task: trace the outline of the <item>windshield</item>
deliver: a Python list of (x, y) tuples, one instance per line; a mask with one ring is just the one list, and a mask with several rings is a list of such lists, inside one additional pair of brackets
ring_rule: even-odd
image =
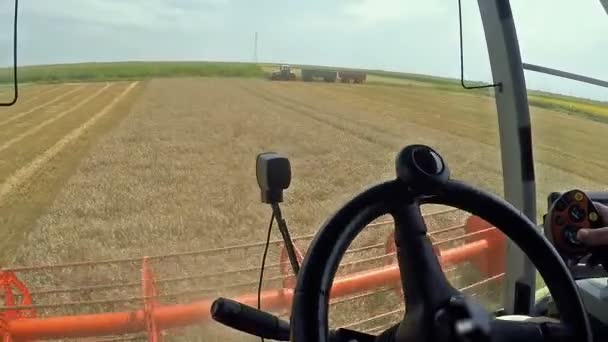
[[(606, 116), (608, 112), (608, 89), (602, 87), (539, 73), (527, 71), (526, 76), (531, 113), (534, 145), (535, 165), (538, 173), (537, 182), (537, 198), (539, 212), (546, 209), (546, 199), (550, 192), (576, 188), (588, 191), (605, 191), (608, 183), (604, 176), (607, 163), (604, 152), (606, 148), (604, 139), (599, 139), (606, 130)], [(544, 19), (546, 30), (532, 24), (524, 24), (543, 13), (544, 5), (513, 1), (513, 14), (522, 24), (518, 26), (519, 39), (524, 62), (540, 65), (603, 80), (608, 79), (608, 70), (604, 67), (608, 52), (604, 47), (608, 30), (608, 16), (601, 3), (592, 1), (574, 4), (564, 1), (553, 7), (552, 14)], [(585, 18), (576, 21), (571, 18)]]
[[(400, 149), (410, 144), (427, 144), (442, 153), (454, 177), (503, 197), (504, 192), (499, 130), (494, 88), (466, 89), (462, 88), (457, 1), (405, 1), (381, 0), (284, 2), (220, 0), (186, 1), (58, 1), (20, 3), (20, 100), (14, 107), (0, 109), (0, 266), (29, 290), (2, 309), (21, 304), (20, 318), (110, 313), (153, 312), (158, 306), (179, 310), (176, 304), (195, 305), (174, 329), (147, 326), (135, 332), (118, 331), (109, 338), (139, 338), (153, 333), (180, 340), (245, 340), (251, 338), (213, 322), (207, 313), (212, 300), (223, 295), (256, 307), (261, 266), (271, 213), (271, 207), (261, 202), (256, 176), (256, 155), (269, 150), (289, 157), (293, 179), (280, 206), (298, 251), (303, 255), (322, 223), (348, 200), (374, 183), (395, 178), (394, 159)], [(607, 89), (527, 71), (539, 223), (549, 192), (577, 188), (605, 191), (607, 109)], [(600, 2), (535, 1), (512, 1), (523, 61), (607, 80), (608, 20)], [(376, 334), (398, 321), (405, 313), (392, 244), (392, 220), (388, 217), (378, 219), (357, 238), (343, 259), (336, 280), (346, 290), (332, 297), (330, 311), (331, 328), (347, 327)], [(452, 284), (493, 311), (503, 307), (506, 247), (503, 236), (460, 210), (427, 204), (421, 208), (445, 272)], [(462, 2), (463, 72), (466, 86), (494, 84), (478, 2)], [(290, 303), (285, 296), (295, 285), (278, 228), (274, 224), (264, 269), (260, 306), (288, 320)], [(348, 282), (348, 275), (367, 275), (380, 269), (386, 277), (363, 283)], [(478, 241), (499, 241), (479, 247)]]
[[(537, 199), (537, 222), (542, 223), (542, 216), (547, 210), (549, 193), (563, 192), (573, 189), (588, 191), (608, 191), (608, 183), (604, 171), (608, 165), (605, 152), (607, 146), (601, 137), (607, 130), (608, 100), (608, 90), (605, 82), (600, 86), (527, 70), (526, 78), (532, 126), (533, 151), (535, 159)], [(522, 57), (525, 62), (601, 80), (608, 80), (608, 72), (604, 66), (608, 53), (605, 47), (608, 28), (608, 9), (605, 3), (592, 1), (574, 4), (563, 0), (552, 6), (551, 15), (543, 18), (544, 26), (535, 25), (534, 21), (546, 10), (546, 4), (537, 3), (532, 4), (521, 1), (512, 1), (513, 13), (516, 20)], [(537, 296), (547, 293), (542, 279), (537, 276)]]

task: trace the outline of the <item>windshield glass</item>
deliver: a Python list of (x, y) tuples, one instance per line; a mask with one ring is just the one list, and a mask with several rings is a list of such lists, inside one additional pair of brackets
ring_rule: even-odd
[(14, 78), (13, 74), (14, 70), (14, 51), (13, 47), (14, 39), (14, 3), (11, 1), (0, 3), (0, 22), (2, 23), (0, 26), (0, 104), (7, 104), (12, 102), (14, 96), (13, 85)]
[[(559, 192), (574, 188), (589, 191), (605, 191), (608, 181), (604, 176), (608, 161), (604, 158), (607, 146), (605, 140), (600, 138), (605, 132), (608, 113), (608, 89), (598, 86), (526, 70), (526, 79), (531, 110), (535, 163), (537, 174), (537, 197), (539, 213), (546, 211), (546, 201), (549, 193), (555, 191)], [(546, 10), (544, 3), (530, 4), (523, 1), (512, 1), (513, 12), (517, 22), (520, 45), (524, 62), (569, 72), (602, 80), (608, 80), (608, 71), (605, 67), (605, 62), (608, 57), (606, 46), (608, 29), (608, 15), (599, 1), (590, 1), (581, 3), (559, 2), (559, 6), (551, 6), (555, 10), (543, 19), (545, 25), (534, 25), (534, 20)], [(584, 20), (573, 20), (573, 18), (584, 18)]]
[[(542, 215), (547, 212), (548, 196), (553, 192), (563, 192), (574, 189), (586, 191), (606, 191), (608, 187), (605, 171), (608, 165), (605, 152), (608, 146), (602, 137), (608, 128), (608, 88), (600, 86), (531, 71), (525, 71), (532, 126), (533, 151), (535, 159), (537, 199), (537, 222), (542, 223)], [(566, 1), (555, 2), (550, 5), (544, 2), (530, 3), (523, 1), (512, 1), (513, 14), (516, 21), (523, 62), (568, 72), (604, 81), (608, 80), (608, 71), (605, 67), (605, 61), (608, 57), (607, 41), (608, 27), (608, 4), (597, 1), (574, 3)], [(537, 297), (547, 293), (542, 278), (538, 276)], [(552, 7), (551, 15), (546, 16), (547, 5)], [(536, 25), (537, 20), (542, 16), (544, 25)]]
[[(322, 223), (348, 200), (374, 183), (395, 178), (394, 159), (401, 148), (410, 144), (425, 144), (437, 149), (449, 164), (453, 177), (503, 197), (502, 164), (494, 88), (465, 90), (460, 83), (458, 2), (377, 0), (296, 2), (216, 0), (190, 1), (65, 1), (21, 3), (20, 77), (22, 92), (18, 105), (0, 110), (0, 216), (0, 266), (25, 285), (30, 294), (18, 296), (24, 318), (107, 313), (152, 312), (160, 306), (182, 313), (183, 322), (169, 319), (157, 324), (176, 328), (161, 330), (149, 325), (134, 333), (117, 330), (111, 337), (134, 338), (154, 334), (185, 340), (245, 340), (245, 335), (213, 322), (208, 315), (211, 301), (221, 295), (257, 306), (260, 272), (272, 209), (261, 198), (256, 178), (256, 155), (269, 150), (289, 157), (293, 177), (280, 207), (298, 251), (303, 255)], [(601, 138), (607, 107), (605, 90), (527, 72), (536, 162), (539, 218), (548, 192), (578, 187), (602, 190), (604, 162)], [(332, 295), (330, 315), (331, 328), (347, 327), (376, 334), (398, 321), (406, 310), (398, 283), (390, 216), (376, 220), (356, 239), (342, 261), (336, 280), (343, 290)], [(505, 245), (502, 236), (468, 214), (448, 207), (426, 205), (421, 208), (444, 271), (454, 286), (478, 299), (490, 311), (503, 306)], [(523, 10), (523, 1), (514, 1), (514, 15), (520, 35), (523, 61), (606, 79), (606, 16), (598, 2), (585, 7), (564, 4), (560, 17), (547, 18), (540, 3), (534, 15)], [(288, 320), (290, 304), (288, 295), (295, 285), (276, 221), (265, 261), (260, 306)], [(485, 37), (477, 2), (462, 2), (464, 77), (467, 86), (493, 84)], [(576, 8), (586, 18), (582, 24), (562, 25)], [(185, 315), (177, 304), (193, 305)], [(536, 25), (539, 15), (553, 24)], [(380, 270), (384, 276), (373, 280), (369, 275)], [(367, 281), (351, 282), (352, 274)]]

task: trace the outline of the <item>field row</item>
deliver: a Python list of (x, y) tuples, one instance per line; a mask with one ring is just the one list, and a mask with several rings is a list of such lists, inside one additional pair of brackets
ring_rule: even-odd
[[(377, 86), (362, 88), (337, 86), (292, 87), (292, 94), (286, 94), (283, 86), (276, 85), (271, 88), (272, 93), (265, 96), (270, 100), (292, 107), (306, 105), (308, 112), (327, 123), (357, 131), (363, 138), (397, 148), (401, 143), (413, 141), (428, 142), (441, 150), (449, 159), (455, 176), (502, 194), (501, 173), (502, 168), (499, 158), (497, 119), (493, 99), (482, 96), (461, 95), (417, 87), (402, 88)], [(608, 161), (597, 156), (608, 147), (608, 143), (597, 139), (605, 130), (605, 124), (541, 108), (532, 108), (533, 139), (539, 190), (539, 203), (544, 203), (546, 194), (556, 189), (578, 186), (584, 188), (602, 188), (606, 183), (604, 170), (608, 167)]]
[[(446, 93), (422, 87), (397, 87), (369, 85), (359, 87), (339, 84), (276, 83), (260, 80), (210, 79), (172, 79), (152, 81), (124, 124), (87, 157), (71, 181), (56, 202), (56, 208), (42, 221), (60, 231), (87, 224), (99, 237), (124, 236), (125, 246), (116, 248), (130, 255), (179, 249), (200, 248), (237, 242), (242, 239), (261, 239), (260, 230), (248, 228), (264, 225), (266, 211), (258, 203), (252, 163), (256, 154), (264, 150), (280, 150), (292, 158), (294, 175), (289, 204), (292, 208), (290, 215), (298, 233), (310, 233), (342, 202), (369, 184), (393, 177), (393, 156), (404, 144), (423, 143), (436, 147), (448, 160), (454, 177), (502, 194), (501, 164), (494, 102), (488, 97)], [(542, 109), (534, 109), (532, 113), (540, 214), (547, 193), (575, 187), (598, 189), (606, 185), (603, 170), (608, 167), (606, 161), (596, 157), (598, 152), (608, 149), (608, 143), (594, 138), (602, 134), (603, 124)], [(0, 136), (5, 137), (0, 147), (0, 155), (18, 147), (24, 151), (0, 167), (5, 177), (15, 171), (16, 167), (42, 152), (51, 143), (52, 137), (37, 136), (37, 132), (58, 132), (79, 126), (79, 115), (62, 115), (60, 110), (48, 109), (34, 118), (16, 120), (12, 132), (4, 131), (0, 121)], [(126, 88), (126, 84), (107, 85), (99, 84), (85, 87), (67, 84), (58, 108), (69, 102), (73, 107), (98, 92), (89, 105), (97, 109)], [(232, 227), (240, 233), (233, 235), (223, 234), (220, 227)], [(84, 228), (74, 236), (75, 242), (89, 232)], [(25, 145), (26, 138), (36, 136), (37, 140)], [(99, 251), (94, 242), (86, 251)], [(58, 250), (56, 261), (66, 261)], [(200, 230), (194, 227), (218, 227)], [(153, 241), (164, 241), (158, 247)]]
[[(97, 123), (109, 116), (115, 105), (133, 92), (136, 82), (116, 83), (67, 84), (51, 86), (36, 86), (25, 88), (17, 105), (4, 109), (0, 113), (0, 210), (6, 219), (0, 224), (0, 240), (5, 241), (12, 245), (19, 245), (19, 235), (26, 231), (44, 209), (37, 204), (48, 203), (54, 196), (58, 188), (73, 169), (73, 164), (77, 163), (82, 153), (87, 147), (87, 140), (96, 136), (98, 130)], [(6, 245), (2, 251), (10, 250)], [(1, 260), (9, 254), (4, 253)]]
[[(267, 212), (258, 202), (252, 163), (256, 154), (263, 150), (280, 150), (293, 158), (294, 180), (289, 194), (290, 218), (296, 233), (311, 233), (342, 202), (369, 184), (393, 177), (393, 157), (400, 147), (412, 143), (425, 143), (436, 147), (447, 157), (455, 177), (498, 193), (502, 192), (501, 169), (494, 104), (486, 97), (448, 94), (417, 87), (352, 86), (335, 84), (275, 83), (259, 80), (179, 79), (153, 81), (124, 124), (114, 132), (87, 158), (41, 224), (59, 232), (85, 226), (69, 239), (75, 243), (87, 235), (100, 236), (99, 240), (83, 250), (81, 258), (110, 257), (116, 253), (132, 255), (236, 243), (242, 239), (262, 239), (263, 235), (257, 227), (263, 226)], [(600, 168), (605, 162), (592, 157), (596, 146), (587, 142), (601, 130), (601, 124), (571, 117), (546, 110), (535, 110), (533, 115), (538, 177), (539, 212), (547, 192), (573, 187), (598, 188), (605, 184)], [(112, 248), (99, 248), (98, 244), (117, 236), (123, 237)], [(57, 261), (69, 261), (68, 256), (56, 251)], [(233, 227), (235, 234), (225, 234), (222, 227)], [(104, 255), (87, 255), (100, 250), (105, 250)], [(560, 139), (571, 139), (571, 143), (563, 144)], [(70, 233), (57, 236), (66, 239)]]

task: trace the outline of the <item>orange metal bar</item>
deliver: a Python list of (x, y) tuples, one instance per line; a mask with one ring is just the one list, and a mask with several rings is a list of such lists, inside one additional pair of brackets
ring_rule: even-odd
[(0, 341), (5, 342), (12, 342), (12, 341), (8, 328), (7, 323), (8, 322), (4, 319), (2, 314), (0, 314)]
[[(128, 312), (122, 312), (33, 319), (19, 319), (10, 321), (7, 325), (9, 334), (16, 340), (48, 339), (68, 337), (90, 337), (94, 336), (142, 332), (146, 330), (144, 309)], [(156, 307), (153, 314), (158, 329), (163, 329), (186, 326), (211, 319), (210, 312), (212, 300), (204, 300), (185, 304)], [(273, 310), (283, 307), (289, 307), (293, 296), (292, 290), (270, 290), (262, 292), (262, 308), (266, 310)], [(257, 302), (257, 294), (248, 294), (235, 299), (249, 305), (255, 306)]]
[[(32, 318), (36, 317), (36, 311), (32, 308), (24, 310), (15, 309), (18, 306), (28, 306), (32, 304), (33, 300), (31, 294), (23, 282), (17, 278), (14, 272), (8, 271), (0, 271), (0, 294), (3, 290), (4, 306), (10, 308), (4, 312), (0, 312), (0, 318), (8, 321), (20, 318)], [(20, 300), (16, 301), (16, 297), (20, 297)]]
[[(146, 320), (144, 309), (135, 311), (32, 319), (18, 319), (7, 322), (7, 329), (11, 337), (16, 340), (47, 339), (77, 337), (88, 337), (104, 335), (133, 333), (146, 331)], [(400, 273), (397, 265), (389, 265), (384, 267), (337, 278), (334, 282), (331, 291), (331, 297), (339, 297), (360, 292), (366, 291), (400, 281)], [(210, 312), (211, 300), (204, 300), (185, 304), (155, 307), (153, 311), (153, 319), (159, 329), (165, 329), (185, 326), (210, 320)], [(472, 258), (488, 250), (490, 244), (485, 240), (480, 240), (452, 249), (440, 251), (440, 260), (443, 264), (456, 263)], [(263, 291), (261, 297), (262, 308), (266, 310), (289, 309), (293, 296), (293, 289), (279, 289)], [(257, 305), (257, 294), (247, 294), (233, 299), (249, 305)]]
[(144, 315), (146, 328), (149, 342), (161, 342), (162, 340), (154, 316), (154, 310), (157, 304), (156, 301), (157, 292), (153, 277), (151, 268), (147, 257), (143, 257), (142, 262), (142, 293), (144, 297)]
[(439, 257), (442, 264), (455, 264), (460, 263), (466, 261), (472, 257), (472, 256), (476, 256), (489, 249), (489, 245), (488, 241), (484, 239), (485, 240), (480, 240), (471, 242), (464, 245), (448, 249), (443, 250), (439, 250)]

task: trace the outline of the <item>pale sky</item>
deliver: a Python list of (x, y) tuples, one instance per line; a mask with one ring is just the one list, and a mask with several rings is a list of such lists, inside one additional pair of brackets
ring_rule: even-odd
[[(198, 60), (253, 61), (254, 32), (259, 32), (259, 61), (372, 68), (454, 77), (459, 75), (457, 0), (339, 0), (333, 1), (241, 0), (20, 0), (20, 61), (21, 65), (94, 61), (140, 60)], [(524, 61), (608, 80), (608, 16), (598, 0), (511, 0)], [(485, 39), (476, 0), (463, 0), (466, 78), (491, 82)], [(528, 87), (594, 98), (608, 101), (608, 89), (526, 72)], [(6, 65), (9, 61), (9, 0), (3, 0), (0, 9), (0, 23), (4, 26), (0, 36), (0, 48), (6, 50), (0, 63)]]

